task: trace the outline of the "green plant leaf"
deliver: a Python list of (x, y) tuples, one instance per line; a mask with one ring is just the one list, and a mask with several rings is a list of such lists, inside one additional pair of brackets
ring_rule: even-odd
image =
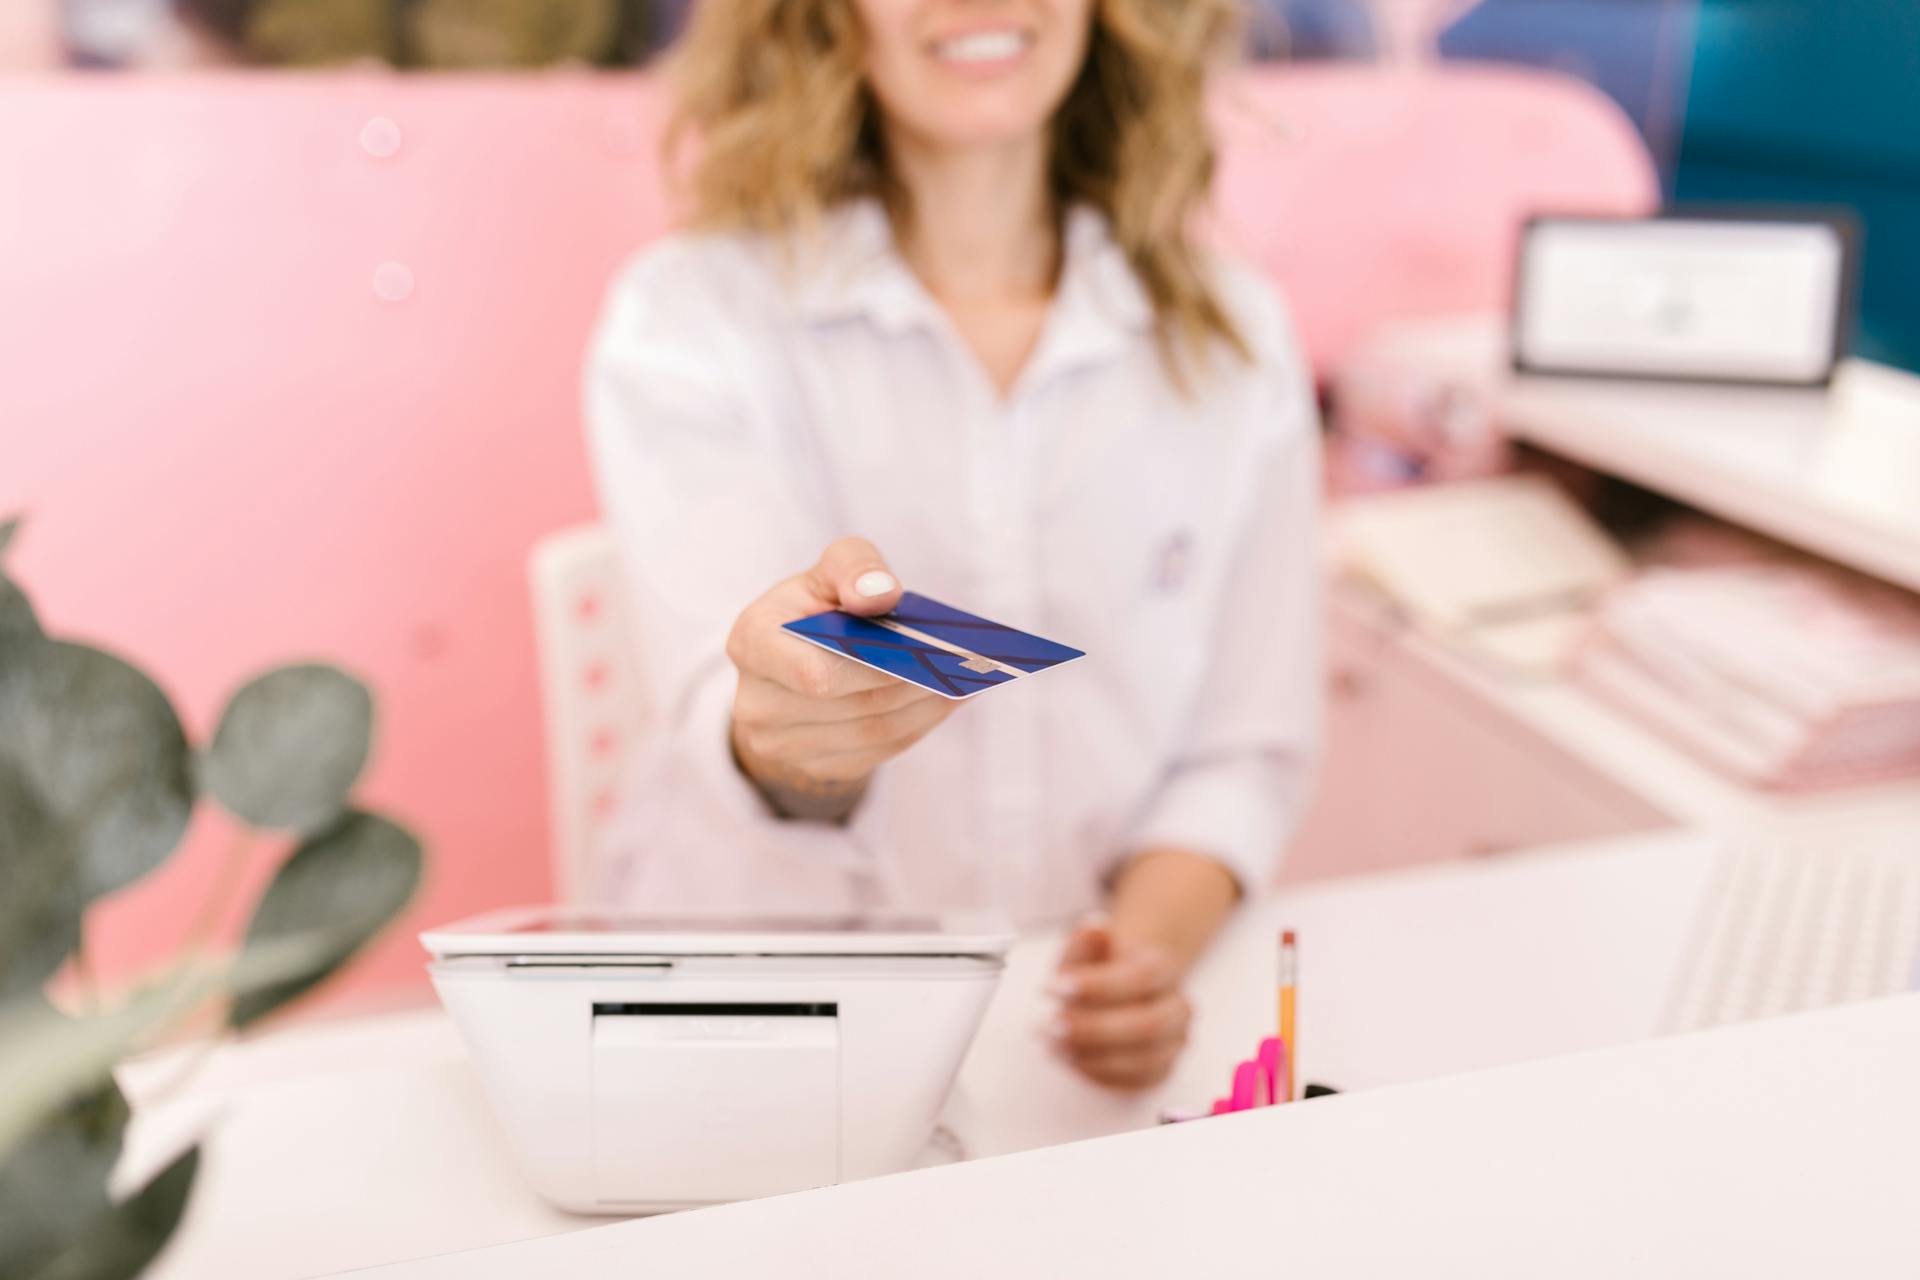
[(228, 702), (204, 761), (203, 779), (211, 792), (233, 813), (254, 826), (308, 833), (323, 829), (339, 817), (370, 753), (373, 720), (373, 701), (365, 685), (337, 668), (318, 663), (275, 668), (244, 685)]
[(112, 1209), (106, 1185), (122, 1148), (129, 1107), (117, 1087), (109, 1078), (48, 1115), (0, 1164), (0, 1276), (40, 1275), (48, 1261), (90, 1230), (90, 1226)]
[[(0, 759), (11, 765), (65, 835), (56, 853), (68, 856), (78, 890), (88, 901), (130, 883), (163, 861), (184, 834), (194, 801), (190, 751), (181, 724), (163, 692), (143, 674), (117, 657), (83, 645), (50, 640), (33, 647), (22, 663), (0, 668)], [(46, 851), (13, 850), (44, 858)]]
[(306, 977), (329, 966), (339, 947), (333, 935), (310, 932), (250, 944), (243, 953), (226, 956), (191, 954), (123, 995), (108, 1001), (103, 1012), (79, 1019), (61, 1014), (38, 992), (0, 1004), (0, 1161), (7, 1160), (18, 1145), (54, 1112), (109, 1080), (112, 1066), (132, 1050), (150, 1042), (221, 991), (237, 998)]
[(352, 810), (338, 825), (302, 843), (281, 867), (256, 907), (247, 931), (242, 957), (257, 946), (292, 935), (314, 932), (329, 940), (326, 962), (308, 976), (239, 995), (232, 1004), (229, 1022), (237, 1028), (246, 1026), (313, 987), (341, 965), (404, 908), (420, 882), (423, 859), (420, 844), (409, 832), (382, 817)]
[(186, 1150), (132, 1197), (107, 1209), (88, 1229), (34, 1276), (34, 1280), (133, 1280), (159, 1255), (182, 1218), (197, 1172), (201, 1149), (197, 1146)]
[[(156, 1024), (167, 1006), (155, 993), (147, 993), (102, 1016), (74, 1019), (59, 1012), (39, 993), (0, 1006), (0, 1168), (10, 1169), (64, 1110), (76, 1107), (111, 1083), (110, 1066), (132, 1045), (138, 1034)], [(1, 1265), (0, 1274), (13, 1274)]]
[(14, 763), (0, 758), (0, 1001), (39, 990), (79, 944), (83, 903), (75, 870), (76, 859), (64, 826), (55, 819)]
[(0, 573), (0, 670), (28, 661), (30, 649), (43, 641), (44, 637), (31, 603), (23, 591), (5, 573)]
[[(31, 658), (31, 651), (45, 638), (28, 596), (4, 572), (0, 572), (0, 671), (22, 668)], [(18, 517), (0, 522), (0, 561), (4, 557), (20, 526)]]

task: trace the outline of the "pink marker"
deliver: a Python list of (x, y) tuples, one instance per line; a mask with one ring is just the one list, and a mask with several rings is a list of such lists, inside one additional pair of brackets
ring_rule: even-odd
[(1231, 1110), (1236, 1111), (1251, 1109), (1255, 1106), (1257, 1089), (1259, 1078), (1259, 1067), (1255, 1062), (1247, 1061), (1237, 1065), (1231, 1096)]
[(1286, 1100), (1283, 1085), (1287, 1057), (1285, 1044), (1276, 1037), (1269, 1037), (1261, 1041), (1256, 1058), (1263, 1086), (1264, 1103), (1268, 1105)]

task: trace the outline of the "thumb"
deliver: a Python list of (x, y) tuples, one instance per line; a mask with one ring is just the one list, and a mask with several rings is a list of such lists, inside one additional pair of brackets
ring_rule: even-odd
[(1069, 937), (1063, 949), (1058, 967), (1063, 971), (1082, 966), (1101, 964), (1112, 958), (1112, 938), (1107, 919), (1102, 915), (1087, 918), (1080, 923)]
[(805, 575), (808, 587), (825, 606), (864, 616), (884, 614), (899, 604), (901, 593), (899, 582), (875, 547), (863, 538), (845, 537), (829, 545), (813, 568)]

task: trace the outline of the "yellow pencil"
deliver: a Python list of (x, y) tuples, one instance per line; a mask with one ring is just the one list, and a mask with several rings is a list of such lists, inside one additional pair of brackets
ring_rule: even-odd
[(1297, 948), (1295, 931), (1286, 930), (1281, 933), (1279, 950), (1278, 1033), (1284, 1049), (1280, 1101), (1291, 1101), (1295, 1099), (1298, 1055), (1296, 1024)]

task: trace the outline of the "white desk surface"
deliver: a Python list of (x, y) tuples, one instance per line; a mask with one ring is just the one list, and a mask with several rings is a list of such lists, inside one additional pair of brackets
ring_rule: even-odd
[(551, 1240), (373, 1270), (368, 1280), (612, 1280), (636, 1275), (733, 1276), (1099, 1277), (1509, 1277), (1611, 1280), (1624, 1276), (1911, 1277), (1920, 1271), (1920, 1172), (1915, 1171), (1920, 1108), (1920, 995), (1904, 997), (1206, 1121), (665, 1218), (630, 1222)]
[(1920, 592), (1920, 377), (1860, 362), (1844, 364), (1831, 392), (1515, 376), (1508, 369), (1504, 319), (1489, 315), (1396, 325), (1374, 349), (1397, 362), (1446, 378), (1489, 399), (1506, 429), (1516, 437), (1838, 562)]
[[(1086, 1084), (1049, 1055), (1037, 1031), (1050, 1005), (1039, 990), (1050, 973), (1058, 939), (1022, 943), (962, 1071), (946, 1120), (975, 1157), (1149, 1127), (1163, 1103), (1202, 1103), (1219, 1094), (1271, 1020), (1274, 930), (1283, 923), (1302, 932), (1301, 1076), (1357, 1091), (1637, 1040), (1653, 1031), (1712, 852), (1699, 837), (1668, 833), (1304, 887), (1246, 910), (1194, 975), (1195, 1038), (1173, 1080), (1147, 1095), (1115, 1095)], [(201, 1179), (178, 1237), (153, 1274), (154, 1280), (259, 1280), (330, 1273), (599, 1225), (546, 1208), (520, 1178), (448, 1022), (434, 1011), (295, 1028), (219, 1054), (186, 1093), (157, 1103), (152, 1095), (172, 1063), (135, 1064), (123, 1080), (137, 1107), (126, 1172), (136, 1178), (192, 1131), (207, 1133)]]

